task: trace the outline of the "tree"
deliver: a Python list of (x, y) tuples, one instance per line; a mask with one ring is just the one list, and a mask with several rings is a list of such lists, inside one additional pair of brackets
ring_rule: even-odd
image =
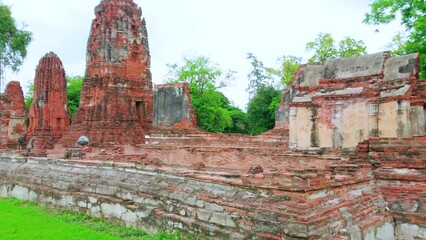
[(276, 99), (281, 97), (282, 91), (278, 90), (271, 86), (264, 86), (259, 88), (255, 95), (249, 102), (247, 111), (250, 128), (250, 134), (255, 135), (259, 134), (273, 128), (275, 124), (275, 108), (277, 104)]
[(299, 67), (302, 58), (290, 55), (283, 55), (277, 59), (278, 67), (278, 68), (273, 69), (269, 70), (273, 72), (271, 73), (275, 75), (280, 78), (279, 79), (282, 86), (285, 86), (291, 83), (293, 79), (295, 73)]
[[(387, 24), (399, 18), (401, 22), (405, 27), (407, 38), (403, 40), (405, 42), (396, 49), (397, 54), (407, 54), (417, 52), (421, 53), (420, 78), (426, 78), (426, 4), (424, 0), (395, 0), (391, 1), (387, 0), (374, 0), (370, 5), (370, 12), (365, 14), (364, 23), (376, 25), (383, 24)], [(398, 39), (398, 33), (396, 37)]]
[(22, 64), (27, 54), (27, 48), (32, 39), (32, 33), (23, 29), (19, 29), (11, 13), (10, 7), (0, 3), (0, 74), (4, 68), (9, 67), (15, 72), (17, 72)]
[[(249, 53), (247, 59), (251, 60), (252, 70), (248, 75), (249, 81), (250, 79), (248, 90), (251, 96), (250, 100), (249, 100), (247, 112), (249, 125), (249, 134), (256, 135), (273, 128), (275, 124), (275, 108), (279, 103), (281, 98), (282, 88), (286, 84), (290, 83), (294, 73), (293, 70), (296, 71), (298, 66), (298, 58), (289, 56), (284, 56), (278, 59), (280, 65), (277, 69), (265, 67), (262, 61), (258, 60), (253, 54)], [(274, 84), (274, 76), (279, 78), (280, 82), (284, 85), (279, 85)]]
[(227, 70), (228, 71), (221, 70), (217, 64), (213, 64), (207, 57), (201, 56), (191, 58), (186, 58), (183, 65), (173, 64), (168, 64), (169, 71), (166, 77), (168, 83), (183, 82), (188, 82), (190, 90), (192, 104), (195, 109), (195, 113), (197, 117), (198, 126), (203, 129), (212, 132), (231, 132), (243, 130), (234, 124), (242, 124), (239, 122), (234, 122), (233, 119), (240, 121), (241, 119), (236, 108), (231, 106), (229, 100), (218, 90), (223, 87), (228, 85), (234, 78), (235, 71)]
[(29, 112), (29, 107), (30, 109), (31, 104), (33, 101), (34, 85), (33, 83), (29, 83), (29, 85), (27, 93), (25, 95), (25, 105), (27, 113)]
[(328, 59), (337, 58), (341, 58), (353, 56), (359, 56), (367, 53), (366, 48), (362, 40), (357, 40), (347, 37), (340, 41), (336, 47), (335, 42), (330, 33), (320, 33), (314, 41), (306, 43), (306, 51), (314, 51), (314, 55), (307, 60), (310, 62), (322, 62)]
[(201, 93), (207, 88), (209, 84), (213, 84), (214, 87), (219, 89), (228, 85), (230, 81), (234, 79), (235, 71), (229, 70), (225, 71), (220, 69), (217, 64), (212, 63), (208, 57), (202, 56), (198, 56), (193, 58), (184, 58), (185, 65), (180, 66), (177, 64), (166, 64), (169, 69), (166, 77), (166, 81), (171, 83), (176, 82), (186, 82), (190, 84), (195, 84)]
[(70, 116), (72, 117), (76, 111), (79, 106), (80, 100), (80, 96), (82, 87), (82, 83), (84, 78), (83, 76), (77, 76), (79, 75), (75, 76), (67, 76), (67, 103), (69, 110)]
[(367, 54), (366, 47), (361, 39), (357, 41), (357, 40), (347, 37), (344, 38), (344, 39), (339, 42), (337, 51), (338, 55), (338, 57), (343, 58), (354, 56), (359, 56), (365, 54)]
[(273, 82), (272, 71), (268, 68), (265, 67), (262, 61), (258, 60), (256, 56), (255, 57), (252, 53), (248, 53), (247, 55), (247, 59), (250, 60), (250, 64), (252, 65), (252, 70), (247, 76), (249, 80), (249, 85), (247, 89), (249, 93), (250, 97), (253, 97), (260, 88), (267, 86), (273, 86)]

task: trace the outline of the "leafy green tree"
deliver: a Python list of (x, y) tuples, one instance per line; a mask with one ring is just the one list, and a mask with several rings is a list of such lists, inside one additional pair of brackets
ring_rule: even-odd
[(349, 57), (354, 56), (359, 56), (365, 54), (367, 54), (366, 47), (361, 39), (357, 41), (357, 40), (347, 37), (344, 38), (344, 39), (339, 42), (337, 51), (338, 55), (337, 56), (341, 58)]
[(67, 76), (67, 103), (69, 110), (70, 116), (72, 117), (76, 111), (79, 106), (80, 100), (80, 96), (82, 87), (82, 83), (84, 78), (83, 76), (77, 76), (79, 75), (75, 76)]
[(247, 110), (249, 125), (250, 123), (250, 134), (255, 135), (259, 134), (273, 128), (275, 124), (275, 108), (278, 103), (276, 99), (281, 97), (282, 91), (276, 89), (272, 86), (265, 86), (258, 89), (255, 96), (249, 101)]
[(10, 67), (12, 71), (17, 72), (22, 64), (27, 54), (27, 48), (32, 39), (32, 33), (19, 28), (18, 27), (11, 13), (10, 7), (0, 3), (0, 74), (5, 67)]
[(32, 83), (30, 83), (28, 89), (27, 93), (26, 93), (24, 98), (25, 100), (25, 105), (27, 113), (29, 112), (29, 109), (33, 100), (34, 84)]
[(256, 56), (255, 57), (252, 53), (248, 53), (247, 55), (247, 59), (250, 60), (250, 65), (251, 63), (252, 68), (251, 72), (247, 75), (249, 81), (249, 85), (247, 89), (249, 93), (250, 97), (253, 97), (259, 89), (268, 86), (273, 86), (273, 82), (272, 71), (270, 68), (265, 67), (262, 61), (258, 60)]
[(337, 55), (337, 51), (336, 49), (334, 40), (329, 33), (320, 33), (317, 37), (313, 42), (308, 42), (306, 45), (306, 50), (309, 51), (314, 51), (314, 55), (310, 58), (307, 60), (310, 62), (321, 62), (331, 58), (335, 58)]
[(374, 0), (370, 5), (370, 12), (365, 14), (364, 23), (376, 25), (383, 24), (387, 24), (399, 18), (405, 28), (407, 36), (406, 39), (402, 38), (398, 40), (401, 35), (400, 33), (393, 39), (393, 43), (396, 40), (403, 43), (395, 50), (397, 54), (405, 54), (417, 52), (421, 53), (421, 59), (420, 74), (421, 78), (426, 78), (426, 4), (424, 0)]
[(211, 84), (217, 89), (228, 86), (229, 84), (234, 78), (235, 71), (229, 70), (225, 71), (220, 69), (218, 65), (211, 62), (210, 59), (204, 56), (199, 56), (192, 58), (184, 58), (185, 64), (181, 66), (177, 64), (166, 64), (169, 69), (166, 77), (166, 81), (171, 83), (176, 82), (184, 82), (191, 83), (195, 84), (202, 94), (206, 88)]
[(299, 66), (302, 58), (290, 55), (283, 55), (277, 59), (278, 67), (279, 68), (273, 68), (270, 70), (274, 75), (278, 77), (282, 86), (285, 86), (291, 83), (293, 79), (293, 77)]
[(315, 52), (312, 57), (307, 60), (310, 62), (322, 62), (328, 59), (337, 58), (341, 58), (353, 56), (359, 56), (367, 53), (366, 48), (362, 40), (356, 40), (349, 37), (346, 37), (342, 40), (336, 45), (336, 44), (330, 33), (320, 33), (315, 40), (306, 44), (306, 50)]
[[(218, 91), (221, 87), (227, 86), (234, 78), (234, 71), (229, 70), (225, 71), (221, 70), (217, 64), (213, 64), (207, 57), (201, 56), (192, 58), (186, 58), (183, 65), (173, 64), (167, 64), (169, 70), (165, 80), (169, 83), (182, 82), (188, 82), (190, 90), (192, 104), (195, 109), (195, 113), (197, 117), (198, 126), (205, 130), (213, 132), (227, 132), (242, 131), (243, 127), (240, 128), (241, 123), (232, 121), (234, 119), (238, 121), (244, 119), (239, 117), (236, 108), (231, 106), (229, 101), (222, 93)], [(239, 126), (235, 126), (235, 124), (240, 124)]]
[(280, 65), (277, 69), (265, 67), (262, 61), (258, 60), (253, 54), (249, 53), (247, 57), (251, 62), (252, 70), (248, 75), (249, 81), (250, 79), (248, 90), (251, 96), (248, 105), (247, 111), (249, 126), (249, 134), (256, 135), (273, 128), (275, 124), (275, 107), (279, 104), (282, 92), (281, 86), (274, 85), (274, 76), (279, 77), (280, 81), (283, 85), (291, 82), (292, 76), (297, 69), (299, 58), (288, 56), (284, 56), (278, 59)]

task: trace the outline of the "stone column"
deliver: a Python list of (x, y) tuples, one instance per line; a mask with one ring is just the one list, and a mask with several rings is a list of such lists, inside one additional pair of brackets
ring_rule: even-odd
[(297, 123), (296, 119), (297, 115), (297, 108), (295, 107), (291, 107), (289, 113), (289, 150), (295, 150), (297, 147)]
[(400, 137), (411, 137), (411, 131), (410, 110), (410, 102), (408, 101), (404, 101), (400, 100), (396, 103), (398, 104), (397, 109), (398, 107), (397, 118), (397, 136)]
[(416, 106), (411, 106), (410, 116), (411, 120), (411, 132), (412, 136), (424, 136), (425, 128), (425, 114), (424, 107), (421, 105), (414, 105)]
[(378, 137), (378, 130), (379, 132), (378, 125), (378, 104), (374, 103), (369, 103), (367, 104), (368, 120), (368, 127), (369, 137)]

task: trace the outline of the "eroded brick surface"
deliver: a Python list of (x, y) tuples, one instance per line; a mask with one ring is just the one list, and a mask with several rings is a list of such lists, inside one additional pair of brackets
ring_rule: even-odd
[(37, 67), (34, 80), (34, 92), (33, 101), (30, 107), (29, 114), (30, 125), (26, 137), (27, 147), (31, 154), (40, 155), (45, 155), (45, 150), (53, 148), (54, 144), (60, 139), (70, 123), (70, 117), (67, 105), (67, 97), (65, 71), (61, 61), (55, 53), (51, 52), (41, 58)]
[(132, 0), (103, 0), (95, 9), (96, 18), (92, 22), (87, 48), (87, 68), (82, 90), (80, 106), (72, 120), (72, 124), (69, 130), (61, 140), (61, 144), (69, 146), (73, 145), (80, 135), (88, 136), (92, 145), (97, 146), (116, 144), (133, 144), (144, 143), (144, 134), (150, 129), (152, 122), (152, 108), (153, 104), (149, 49), (147, 31), (141, 10)]
[[(80, 210), (95, 216), (115, 219), (137, 227), (175, 229), (198, 234), (203, 238), (226, 239), (426, 239), (425, 184), (425, 113), (426, 85), (418, 79), (419, 54), (413, 54), (391, 58), (388, 52), (302, 65), (295, 75), (293, 84), (288, 87), (277, 111), (276, 128), (258, 136), (234, 134), (209, 133), (196, 128), (188, 88), (184, 85), (160, 85), (157, 89), (154, 109), (149, 68), (149, 55), (146, 28), (139, 8), (130, 0), (103, 0), (96, 8), (87, 50), (87, 72), (84, 82), (80, 107), (61, 144), (49, 151), (49, 158), (22, 158), (6, 155), (0, 156), (0, 196), (21, 198)], [(88, 135), (92, 142), (86, 148), (72, 147), (79, 135)], [(66, 153), (68, 160), (57, 160)]]
[(18, 81), (10, 81), (6, 86), (4, 93), (0, 93), (0, 148), (16, 148), (18, 143), (18, 138), (22, 136), (26, 133), (27, 129), (26, 114), (24, 98), (22, 89)]

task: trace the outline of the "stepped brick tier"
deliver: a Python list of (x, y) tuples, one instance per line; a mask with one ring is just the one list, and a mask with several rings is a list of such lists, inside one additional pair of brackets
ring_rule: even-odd
[(96, 216), (100, 216), (125, 222), (129, 225), (150, 229), (154, 228), (179, 229), (184, 232), (193, 232), (203, 238), (226, 239), (363, 239), (395, 239), (392, 215), (385, 212), (386, 203), (374, 181), (370, 164), (347, 163), (344, 159), (340, 165), (332, 165), (322, 170), (313, 168), (281, 170), (274, 173), (243, 174), (214, 171), (197, 171), (174, 167), (149, 167), (137, 164), (105, 161), (73, 161), (46, 159), (34, 159), (28, 160), (15, 157), (3, 157), (0, 161), (0, 197), (16, 197), (77, 210)]
[(154, 91), (154, 101), (153, 124), (153, 128), (191, 129), (195, 129), (197, 122), (194, 109), (191, 103), (189, 87), (187, 83), (179, 83), (177, 84), (166, 84), (156, 85)]
[(27, 119), (23, 92), (19, 82), (17, 81), (11, 81), (6, 85), (5, 92), (0, 94), (0, 148), (16, 148), (18, 143), (18, 139), (26, 133), (27, 129)]
[(373, 139), (368, 142), (369, 146), (368, 158), (376, 168), (374, 172), (377, 185), (381, 191), (390, 211), (394, 214), (395, 223), (397, 227), (397, 231), (406, 226), (414, 226), (418, 225), (420, 229), (423, 228), (423, 237), (414, 231), (406, 239), (426, 239), (426, 141), (426, 137), (417, 137), (415, 138), (403, 138), (399, 139), (391, 138), (383, 138)]
[(292, 84), (284, 94), (283, 101), (278, 111), (279, 126), (289, 128), (289, 145), (292, 150), (336, 150), (350, 151), (354, 150), (357, 144), (371, 137), (403, 137), (424, 136), (425, 128), (425, 112), (424, 83), (418, 83), (418, 76), (419, 54), (412, 54), (390, 58), (390, 52), (383, 52), (364, 56), (329, 60), (324, 63), (302, 65), (298, 71)]
[(29, 113), (30, 125), (26, 137), (27, 147), (34, 155), (44, 155), (46, 149), (53, 148), (54, 144), (60, 139), (70, 123), (70, 116), (67, 105), (67, 92), (66, 88), (67, 82), (63, 65), (58, 56), (54, 52), (50, 52), (41, 58), (37, 67), (34, 82), (34, 94), (33, 101), (30, 107)]
[(92, 145), (97, 146), (129, 143), (133, 144), (144, 143), (144, 135), (150, 128), (152, 124), (153, 100), (152, 83), (150, 69), (150, 59), (147, 33), (145, 20), (141, 19), (142, 13), (140, 8), (131, 0), (103, 0), (95, 9), (96, 17), (93, 21), (87, 47), (87, 67), (82, 89), (80, 106), (72, 120), (72, 124), (59, 143), (69, 146), (74, 145), (80, 135), (88, 136)]

